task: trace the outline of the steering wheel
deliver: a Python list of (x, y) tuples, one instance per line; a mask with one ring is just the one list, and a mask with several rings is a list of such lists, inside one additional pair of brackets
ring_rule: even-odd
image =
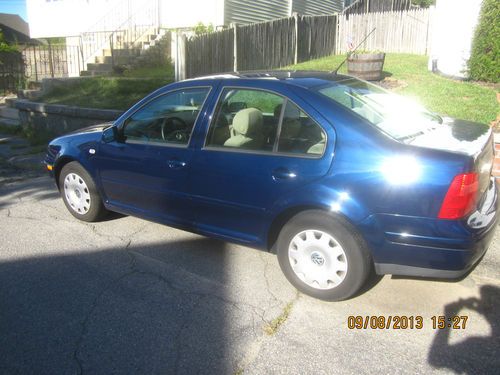
[(189, 136), (189, 132), (187, 124), (181, 119), (177, 117), (170, 117), (164, 119), (161, 126), (161, 130), (162, 140), (166, 141), (185, 142)]

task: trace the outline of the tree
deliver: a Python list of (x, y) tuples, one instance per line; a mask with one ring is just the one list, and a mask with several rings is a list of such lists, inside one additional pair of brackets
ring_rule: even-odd
[(17, 51), (17, 48), (8, 44), (4, 37), (2, 30), (0, 28), (0, 51), (5, 52), (12, 52)]
[(210, 33), (214, 31), (214, 28), (212, 24), (211, 23), (207, 26), (205, 26), (202, 22), (198, 22), (198, 23), (194, 28), (195, 35), (200, 35), (206, 33)]
[(474, 35), (471, 52), (471, 56), (468, 62), (470, 77), (475, 80), (481, 80), (495, 82), (500, 82), (500, 1), (496, 0), (484, 0), (482, 6), (478, 23)]
[(427, 8), (432, 5), (435, 5), (435, 0), (412, 0), (412, 5), (418, 6), (422, 8)]

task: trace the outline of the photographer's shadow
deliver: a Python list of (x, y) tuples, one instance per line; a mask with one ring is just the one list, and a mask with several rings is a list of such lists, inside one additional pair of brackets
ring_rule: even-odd
[(428, 361), (433, 367), (440, 368), (448, 368), (460, 374), (498, 374), (500, 367), (500, 324), (499, 320), (500, 298), (500, 288), (490, 285), (481, 286), (481, 295), (480, 299), (477, 298), (461, 299), (445, 306), (444, 314), (447, 319), (454, 316), (465, 315), (460, 311), (465, 308), (476, 311), (485, 317), (491, 328), (491, 336), (472, 336), (456, 344), (450, 344), (450, 335), (453, 329), (447, 327), (436, 331), (436, 335), (432, 344), (428, 357)]

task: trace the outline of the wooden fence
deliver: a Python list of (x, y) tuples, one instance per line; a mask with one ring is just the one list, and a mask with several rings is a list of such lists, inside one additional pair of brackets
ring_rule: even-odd
[(205, 74), (244, 70), (273, 69), (316, 58), (326, 56), (335, 53), (336, 42), (337, 16), (298, 16), (279, 19), (271, 21), (235, 27), (217, 32), (193, 37), (185, 41), (185, 77), (189, 78)]
[(376, 28), (375, 32), (359, 48), (365, 50), (399, 53), (427, 54), (429, 46), (430, 26), (430, 9), (414, 9), (401, 12), (387, 12), (345, 15), (339, 18), (339, 30), (337, 47), (336, 49), (337, 53), (345, 53), (349, 51), (352, 46), (357, 46), (370, 31)]
[(353, 0), (348, 5), (346, 1), (346, 7), (344, 10), (343, 14), (355, 14), (377, 12), (399, 11), (411, 9), (412, 7), (411, 0)]
[(427, 55), (430, 32), (430, 9), (414, 9), (412, 10), (359, 14), (351, 14), (324, 16), (297, 16), (232, 28), (217, 32), (189, 38), (185, 42), (185, 53), (180, 54), (180, 66), (185, 66), (185, 72), (180, 73), (177, 78), (188, 78), (202, 75), (242, 70), (274, 69), (333, 54), (344, 54), (356, 46), (375, 28), (375, 32), (360, 46), (360, 50), (377, 50), (385, 52), (397, 52)]
[(274, 20), (267, 22), (252, 24), (236, 28), (236, 70), (270, 69), (293, 64), (295, 60), (296, 36), (296, 19), (292, 17)]
[(337, 27), (338, 18), (335, 14), (334, 16), (300, 16), (297, 18), (298, 22), (298, 31), (297, 50), (298, 48), (296, 63), (304, 62), (309, 60), (326, 56), (336, 53)]
[[(186, 78), (209, 74), (217, 72), (226, 72), (233, 71), (234, 65), (234, 29), (228, 29), (217, 32), (201, 35), (191, 39), (185, 43), (185, 76)], [(176, 58), (183, 58), (181, 56)]]

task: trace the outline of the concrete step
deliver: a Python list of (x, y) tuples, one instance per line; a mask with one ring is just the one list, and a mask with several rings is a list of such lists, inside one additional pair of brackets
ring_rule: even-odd
[[(141, 53), (139, 48), (132, 48), (130, 49), (114, 49), (113, 51), (113, 55), (114, 57), (121, 56), (136, 56)], [(104, 49), (102, 55), (105, 56), (112, 56), (111, 51), (110, 49)]]
[(95, 58), (95, 63), (98, 64), (111, 64), (114, 62), (115, 65), (126, 65), (130, 63), (134, 58), (135, 57), (125, 56), (116, 56), (113, 58), (110, 56), (99, 56)]
[(21, 120), (17, 119), (4, 118), (0, 116), (0, 124), (5, 126), (12, 127), (16, 127), (20, 126), (20, 121)]
[(88, 63), (87, 65), (87, 69), (88, 71), (103, 72), (109, 72), (113, 70), (113, 65), (111, 64), (106, 64), (92, 63)]
[(112, 75), (113, 72), (111, 71), (97, 71), (89, 70), (85, 70), (80, 72), (80, 76), (83, 77), (103, 76), (108, 76)]
[(17, 109), (8, 107), (6, 106), (0, 106), (0, 117), (6, 119), (19, 120), (19, 112)]
[(98, 64), (108, 64), (112, 63), (112, 57), (110, 56), (96, 56), (95, 59), (95, 63)]

